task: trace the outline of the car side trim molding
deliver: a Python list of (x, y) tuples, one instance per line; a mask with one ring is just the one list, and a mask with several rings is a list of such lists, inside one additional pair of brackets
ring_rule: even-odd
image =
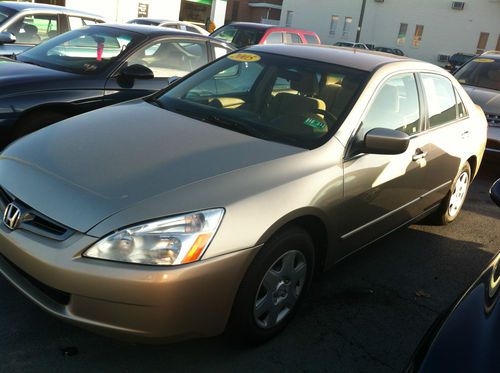
[(438, 190), (450, 185), (452, 181), (451, 180), (429, 191), (417, 198), (389, 212), (361, 226), (341, 236), (342, 240), (346, 239), (355, 234), (369, 227), (374, 224), (379, 222), (400, 211), (419, 201)]

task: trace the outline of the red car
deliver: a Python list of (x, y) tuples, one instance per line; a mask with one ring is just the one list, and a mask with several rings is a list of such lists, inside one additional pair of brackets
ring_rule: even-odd
[(319, 37), (315, 32), (297, 29), (287, 28), (264, 24), (257, 23), (237, 22), (221, 27), (211, 34), (211, 36), (232, 44), (238, 48), (242, 48), (250, 45), (261, 44), (278, 44), (285, 43), (290, 44), (294, 43), (305, 44), (321, 44)]

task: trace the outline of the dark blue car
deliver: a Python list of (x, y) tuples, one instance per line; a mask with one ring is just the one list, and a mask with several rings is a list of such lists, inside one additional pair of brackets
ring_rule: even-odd
[(17, 60), (0, 57), (0, 149), (17, 138), (65, 118), (105, 106), (148, 95), (166, 86), (174, 79), (185, 75), (232, 50), (227, 44), (206, 36), (164, 28), (134, 25), (94, 25), (60, 35), (17, 56)]

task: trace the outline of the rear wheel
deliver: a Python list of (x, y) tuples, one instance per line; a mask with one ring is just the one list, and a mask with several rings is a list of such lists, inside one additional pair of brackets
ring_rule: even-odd
[(58, 122), (67, 118), (67, 116), (63, 114), (57, 112), (49, 111), (39, 111), (37, 112), (29, 113), (16, 124), (13, 134), (12, 140), (15, 140), (45, 127), (51, 124)]
[(446, 198), (444, 199), (439, 211), (437, 212), (436, 217), (437, 223), (444, 225), (448, 224), (454, 221), (458, 216), (466, 198), (471, 179), (471, 168), (468, 162), (466, 162), (459, 173), (450, 190)]
[(265, 244), (250, 266), (240, 286), (233, 308), (227, 330), (227, 335), (240, 342), (251, 343), (261, 343), (273, 337), (286, 327), (295, 314), (311, 281), (314, 265), (314, 246), (310, 237), (301, 227), (292, 227), (278, 233)]

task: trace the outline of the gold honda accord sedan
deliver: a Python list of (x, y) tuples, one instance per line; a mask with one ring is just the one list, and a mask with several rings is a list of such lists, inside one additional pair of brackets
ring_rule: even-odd
[(14, 143), (0, 155), (0, 273), (38, 306), (61, 319), (101, 333), (142, 341), (167, 341), (226, 333), (251, 342), (261, 342), (277, 334), (292, 320), (314, 275), (320, 273), (358, 249), (404, 225), (432, 214), (435, 221), (444, 225), (456, 219), (481, 162), (486, 143), (487, 121), (452, 75), (430, 64), (388, 54), (335, 47), (277, 45), (252, 47), (223, 57), (183, 78), (153, 96), (101, 109), (49, 126)]

